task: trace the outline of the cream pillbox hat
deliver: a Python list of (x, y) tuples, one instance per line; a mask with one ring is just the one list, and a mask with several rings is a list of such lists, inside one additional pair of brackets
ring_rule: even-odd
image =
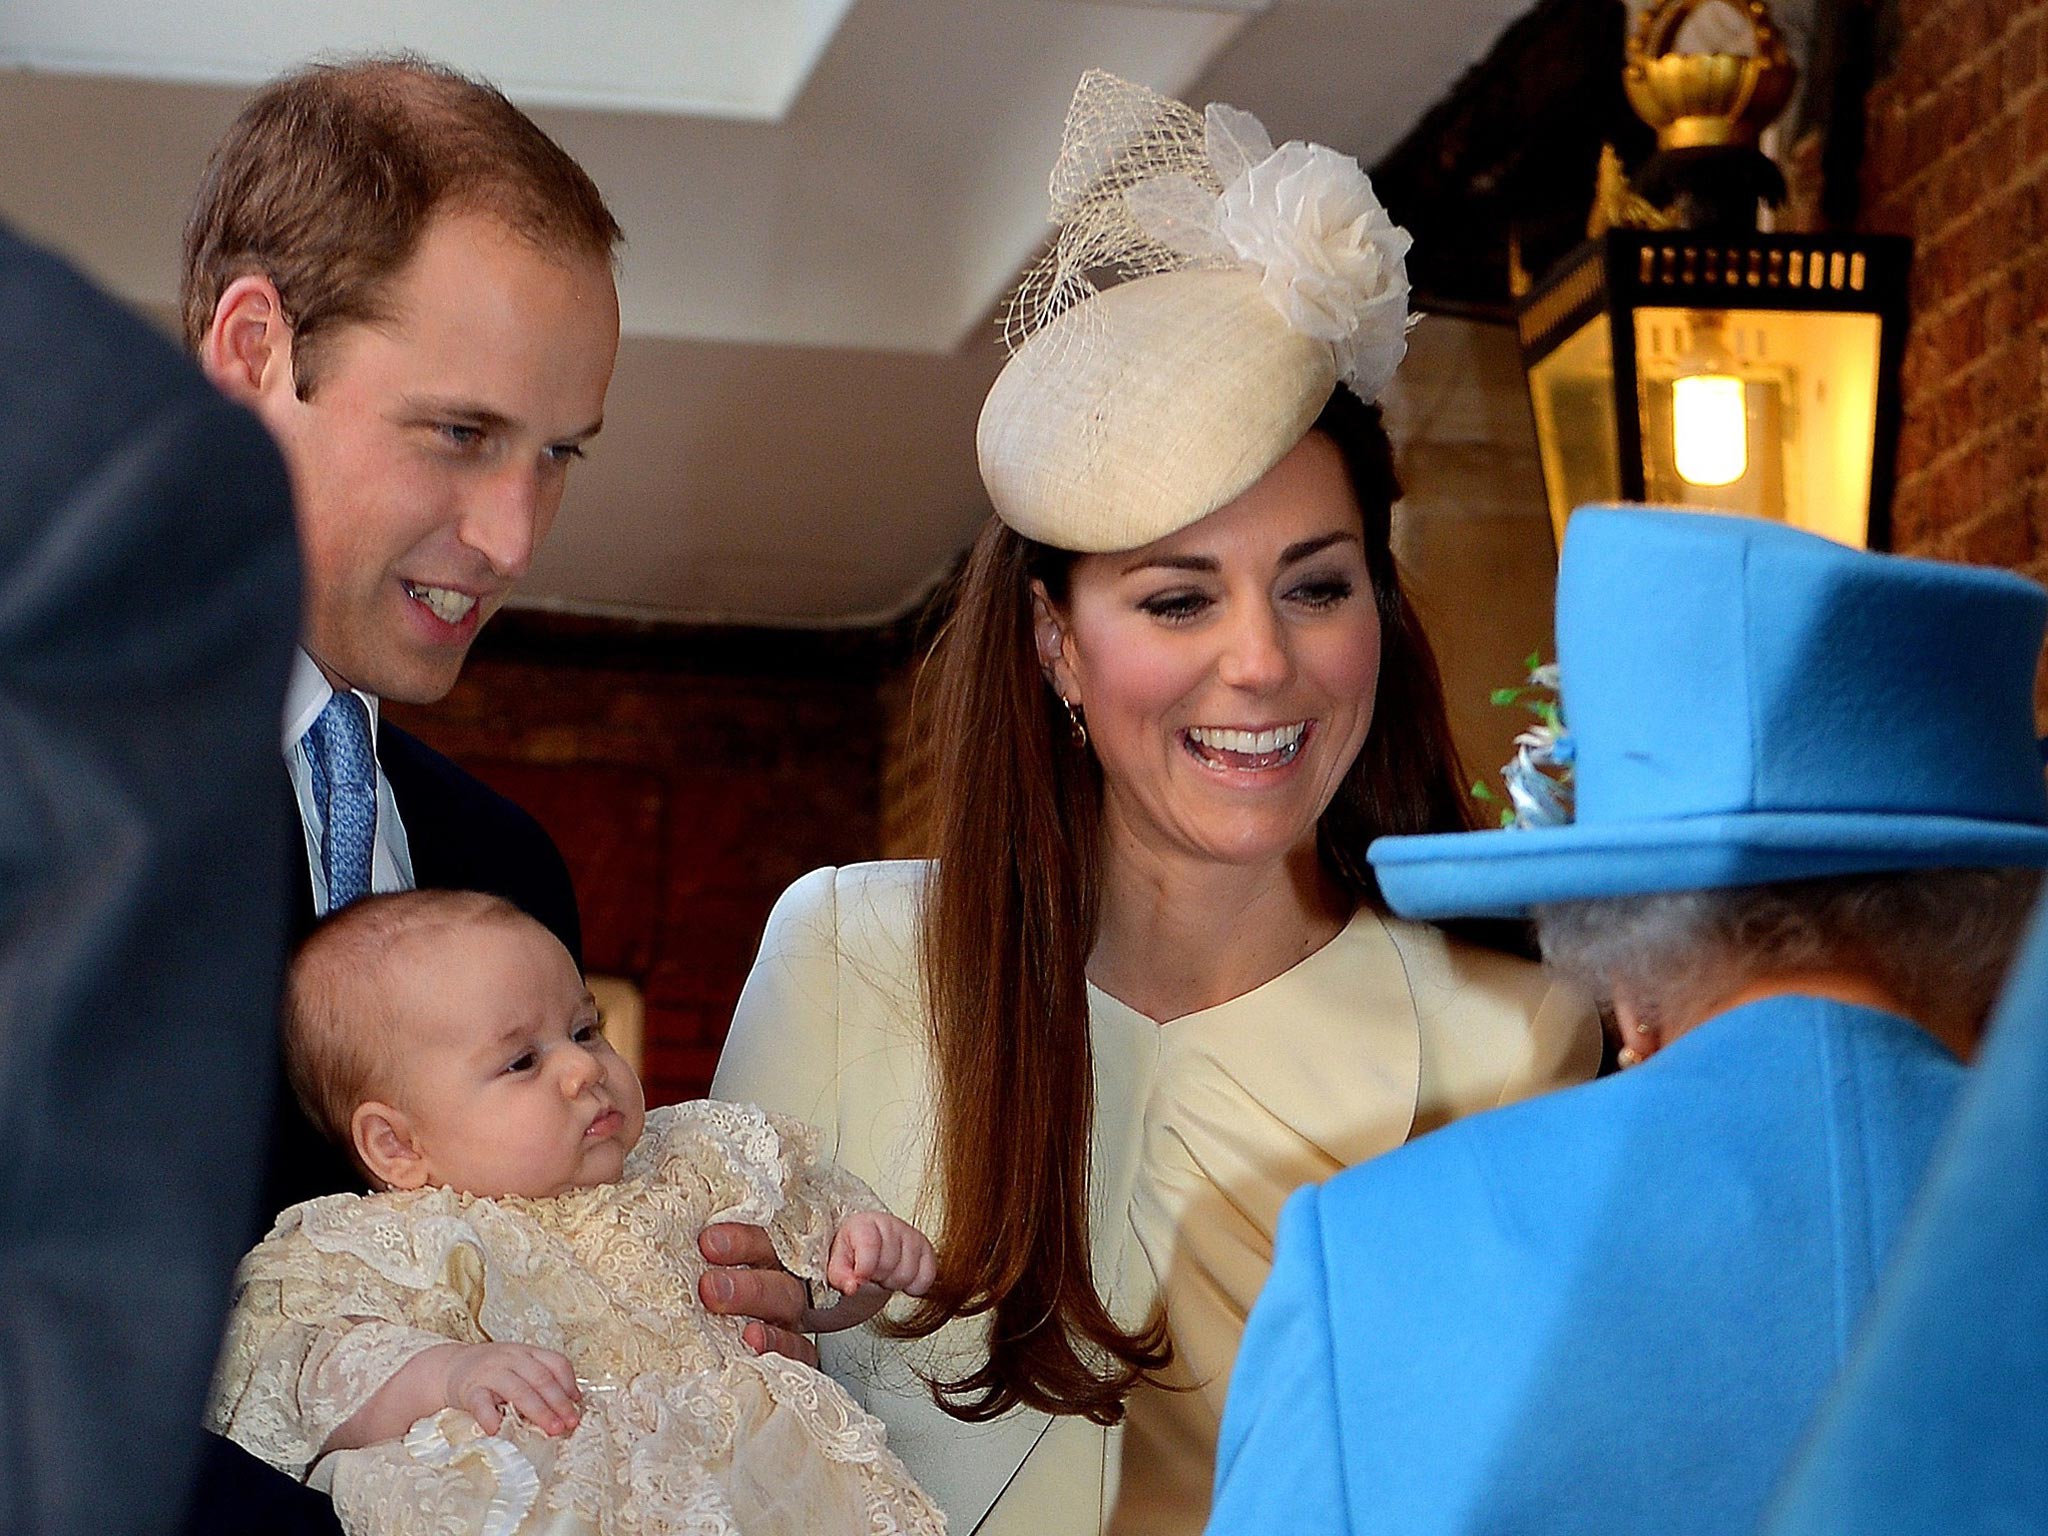
[[(1020, 285), (1005, 327), (1013, 354), (984, 404), (976, 439), (981, 474), (999, 518), (1026, 538), (1078, 553), (1134, 549), (1197, 521), (1247, 490), (1306, 433), (1339, 381), (1370, 403), (1383, 391), (1406, 350), (1409, 235), (1391, 223), (1355, 160), (1322, 146), (1291, 142), (1276, 149), (1255, 117), (1217, 103), (1203, 113), (1096, 70), (1079, 83), (1050, 185), (1056, 244)], [(1102, 290), (1094, 279), (1104, 271), (1126, 279)]]

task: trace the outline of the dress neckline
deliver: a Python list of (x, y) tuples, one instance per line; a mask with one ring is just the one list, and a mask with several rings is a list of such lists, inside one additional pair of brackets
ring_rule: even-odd
[(1383, 928), (1383, 919), (1369, 905), (1360, 904), (1342, 927), (1332, 937), (1282, 971), (1242, 993), (1209, 1006), (1165, 1020), (1157, 1020), (1096, 985), (1092, 980), (1087, 982), (1087, 994), (1091, 1005), (1104, 1004), (1164, 1031), (1221, 1015), (1246, 1005), (1262, 1009), (1270, 1004), (1275, 992), (1313, 981), (1331, 965), (1346, 963), (1346, 957), (1366, 939), (1377, 939)]

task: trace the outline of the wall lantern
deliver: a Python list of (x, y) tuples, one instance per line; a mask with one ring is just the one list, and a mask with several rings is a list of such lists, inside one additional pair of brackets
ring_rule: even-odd
[[(1887, 548), (1911, 243), (1899, 237), (1759, 233), (1758, 202), (1783, 200), (1784, 180), (1756, 140), (1790, 95), (1795, 73), (1763, 0), (1663, 0), (1641, 17), (1629, 36), (1624, 83), (1635, 111), (1658, 133), (1658, 150), (1628, 190), (1610, 159), (1593, 235), (1520, 300), (1517, 316), (1552, 524), (1561, 548), (1565, 519), (1578, 504), (1615, 499), (1687, 504), (1772, 518), (1856, 545)], [(1755, 37), (1754, 54), (1679, 54), (1671, 48), (1681, 24), (1702, 4), (1724, 4), (1743, 13)]]

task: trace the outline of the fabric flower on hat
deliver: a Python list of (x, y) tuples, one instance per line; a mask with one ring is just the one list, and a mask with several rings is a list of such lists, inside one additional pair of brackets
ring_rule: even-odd
[(1336, 346), (1339, 374), (1364, 398), (1373, 400), (1391, 379), (1406, 350), (1408, 286), (1404, 259), (1412, 238), (1391, 221), (1357, 162), (1322, 145), (1288, 142), (1227, 187), (1220, 200), (1219, 232), (1241, 258), (1261, 268), (1263, 293), (1296, 329)]
[(1413, 239), (1391, 220), (1356, 160), (1324, 146), (1291, 141), (1276, 150), (1261, 123), (1249, 113), (1217, 103), (1205, 112), (1205, 147), (1220, 197), (1189, 174), (1170, 174), (1139, 182), (1125, 192), (1130, 214), (1147, 235), (1172, 252), (1205, 264), (1241, 266), (1260, 273), (1262, 294), (1297, 331), (1332, 344), (1340, 377), (1365, 401), (1377, 400), (1405, 355), (1410, 319), (1405, 259)]

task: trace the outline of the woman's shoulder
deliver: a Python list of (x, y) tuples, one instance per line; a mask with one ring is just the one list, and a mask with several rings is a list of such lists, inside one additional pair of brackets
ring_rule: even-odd
[(1383, 928), (1408, 965), (1431, 972), (1484, 974), (1510, 986), (1540, 983), (1545, 975), (1543, 967), (1532, 959), (1456, 936), (1436, 924), (1399, 917), (1387, 912), (1361, 908), (1359, 920), (1365, 920), (1367, 913)]
[(843, 1063), (883, 1048), (921, 1041), (923, 1015), (918, 960), (918, 913), (926, 866), (913, 860), (825, 867), (802, 877), (785, 891), (772, 912), (727, 1035), (711, 1090), (718, 1098), (757, 1103), (820, 1125), (833, 1125)]
[(1524, 1009), (1538, 1005), (1561, 988), (1576, 1000), (1577, 994), (1536, 961), (1452, 935), (1434, 925), (1381, 913), (1372, 914), (1388, 936), (1420, 1001), (1424, 997), (1485, 1008), (1501, 1007)]
[(1590, 1078), (1598, 1071), (1601, 1049), (1598, 1011), (1590, 997), (1534, 961), (1455, 937), (1432, 925), (1383, 915), (1379, 918), (1399, 956), (1420, 1025), (1456, 1048), (1435, 1053), (1442, 1064), (1459, 1060), (1482, 1074), (1474, 1083), (1498, 1103), (1507, 1103)]
[(821, 867), (802, 876), (784, 891), (770, 914), (762, 945), (762, 957), (828, 947), (834, 951), (859, 953), (902, 950), (914, 934), (929, 864), (920, 860), (890, 860)]
[(837, 907), (855, 909), (868, 907), (913, 904), (925, 885), (931, 866), (928, 860), (904, 859), (859, 862), (816, 869), (793, 883), (785, 894), (785, 901), (800, 894), (812, 900), (830, 899)]

